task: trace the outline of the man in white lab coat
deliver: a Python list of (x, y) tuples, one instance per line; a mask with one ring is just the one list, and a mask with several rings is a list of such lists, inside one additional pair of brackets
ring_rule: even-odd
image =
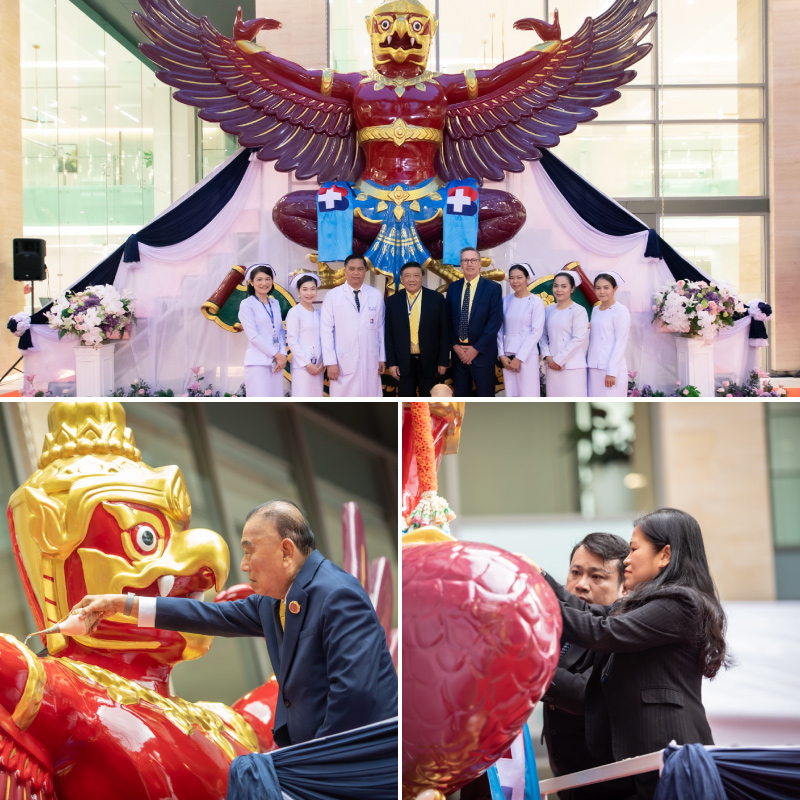
[(364, 283), (366, 272), (365, 260), (361, 256), (350, 255), (345, 260), (345, 284), (328, 291), (323, 301), (320, 324), (323, 356), (329, 380), (331, 397), (373, 397), (382, 395), (381, 376), (385, 369), (384, 323), (384, 303), (382, 294), (376, 289)]

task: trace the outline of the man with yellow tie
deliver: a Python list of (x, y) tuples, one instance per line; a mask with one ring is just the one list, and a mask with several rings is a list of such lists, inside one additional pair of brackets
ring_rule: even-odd
[(385, 334), (386, 363), (388, 371), (398, 383), (398, 397), (429, 397), (439, 377), (444, 375), (449, 361), (449, 342), (448, 337), (449, 321), (444, 297), (437, 292), (423, 287), (424, 271), (418, 262), (408, 262), (400, 269), (400, 279), (404, 288), (388, 298), (386, 305)]
[(467, 247), (460, 251), (460, 268), (464, 276), (447, 287), (446, 300), (451, 321), (450, 340), (453, 352), (452, 367), (454, 397), (467, 397), (473, 395), (473, 383), (476, 396), (494, 397), (495, 393), (495, 366), (497, 359), (497, 335), (503, 321), (502, 294), (499, 284), (480, 276), (481, 258), (477, 249)]
[(397, 716), (397, 678), (383, 629), (370, 600), (359, 581), (323, 557), (315, 548), (314, 536), (301, 509), (289, 501), (279, 500), (263, 504), (248, 513), (241, 539), (243, 554), (241, 566), (256, 594), (240, 600), (215, 603), (181, 597), (135, 597), (131, 594), (88, 596), (77, 605), (85, 614), (100, 613), (104, 618), (120, 612), (137, 619), (138, 626), (224, 636), (264, 636), (279, 688), (273, 731), (274, 741), (281, 747), (357, 728)]

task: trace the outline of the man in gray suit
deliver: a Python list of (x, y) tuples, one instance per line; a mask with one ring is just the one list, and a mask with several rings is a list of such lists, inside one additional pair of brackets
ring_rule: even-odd
[[(544, 720), (544, 737), (552, 770), (555, 776), (573, 773), (599, 765), (599, 761), (590, 755), (586, 743), (584, 709), (585, 690), (595, 658), (595, 653), (562, 640), (561, 654), (555, 677), (543, 698)], [(591, 533), (574, 547), (570, 559), (569, 573), (565, 586), (566, 590), (592, 604), (610, 605), (623, 596), (623, 559), (628, 555), (629, 545), (621, 537), (606, 533)], [(560, 800), (602, 800), (633, 794), (633, 785), (628, 778), (560, 792)]]

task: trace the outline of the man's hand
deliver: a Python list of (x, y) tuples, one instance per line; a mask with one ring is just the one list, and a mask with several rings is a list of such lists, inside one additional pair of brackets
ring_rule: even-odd
[(439, 366), (438, 369), (438, 374), (442, 376), (445, 375), (447, 368), (446, 366)]
[[(108, 594), (104, 595), (87, 595), (71, 609), (70, 614), (77, 614), (82, 620), (92, 615), (97, 615), (97, 618), (87, 633), (94, 633), (101, 620), (123, 612), (127, 601), (127, 595), (116, 595)], [(132, 618), (138, 617), (138, 598), (135, 598), (131, 614)]]
[(398, 366), (393, 366), (388, 368), (388, 372), (395, 380), (399, 381), (400, 377), (400, 371)]
[(605, 387), (607, 388), (611, 388), (615, 386), (616, 382), (616, 380), (614, 376), (606, 375), (605, 378)]
[(338, 364), (334, 365), (326, 366), (329, 381), (334, 381), (338, 380), (339, 376), (339, 369)]
[(552, 356), (545, 357), (545, 362), (548, 368), (555, 371), (561, 371), (562, 367), (557, 364), (554, 360)]
[(479, 353), (475, 348), (470, 345), (468, 345), (463, 348), (463, 353), (462, 362), (468, 365), (476, 358)]
[(385, 362), (380, 361), (382, 362), (379, 362), (378, 373), (379, 375), (383, 375), (386, 369)]

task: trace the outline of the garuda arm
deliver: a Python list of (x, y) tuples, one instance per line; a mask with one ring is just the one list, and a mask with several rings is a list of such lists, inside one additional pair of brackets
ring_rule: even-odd
[(42, 800), (54, 800), (53, 785), (53, 766), (50, 756), (40, 743), (28, 730), (37, 716), (42, 704), (46, 680), (44, 668), (38, 658), (26, 647), (12, 636), (0, 634), (0, 797), (16, 800), (27, 800), (33, 795)]
[(621, 96), (616, 89), (632, 80), (636, 73), (628, 68), (650, 52), (651, 44), (638, 44), (655, 23), (656, 14), (646, 15), (652, 0), (616, 0), (612, 7), (597, 18), (588, 18), (574, 36), (561, 41), (559, 23), (549, 26), (537, 20), (523, 20), (514, 24), (516, 28), (534, 30), (555, 38), (493, 69), (440, 76), (437, 80), (445, 86), (449, 103), (442, 145), (434, 161), (437, 174), (444, 180), (463, 179), (470, 176), (493, 181), (502, 181), (506, 172), (522, 172), (526, 161), (539, 160), (539, 147), (553, 147), (579, 124), (597, 117), (595, 108), (612, 102)]
[(259, 20), (244, 26), (238, 16), (234, 30), (235, 40), (222, 35), (204, 18), (197, 18), (182, 8), (176, 0), (139, 0), (144, 14), (133, 14), (136, 24), (151, 42), (140, 45), (142, 52), (162, 68), (157, 74), (160, 80), (176, 89), (175, 99), (201, 109), (198, 115), (204, 120), (218, 123), (225, 132), (236, 136), (243, 147), (258, 148), (258, 159), (275, 162), (277, 171), (294, 172), (299, 180), (315, 178), (319, 181), (355, 179), (363, 169), (358, 148), (352, 106), (353, 91), (361, 76), (356, 73), (333, 76), (332, 71), (310, 71), (249, 44), (245, 39), (259, 29), (279, 27), (275, 20)]

